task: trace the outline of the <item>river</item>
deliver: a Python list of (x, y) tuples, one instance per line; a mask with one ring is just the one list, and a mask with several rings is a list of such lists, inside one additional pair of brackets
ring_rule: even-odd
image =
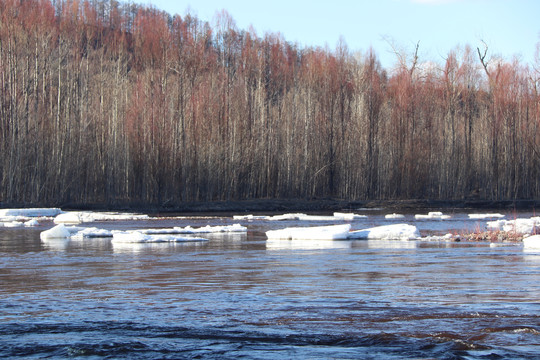
[[(232, 220), (231, 214), (211, 214), (207, 217), (105, 222), (89, 225), (113, 229), (242, 224), (248, 227), (247, 234), (212, 234), (203, 242), (116, 245), (106, 238), (41, 242), (39, 233), (53, 226), (49, 221), (36, 228), (0, 229), (0, 358), (161, 359), (288, 359), (295, 358), (318, 359), (535, 359), (540, 357), (540, 252), (528, 251), (518, 244), (490, 247), (488, 243), (444, 241), (394, 241), (388, 240), (324, 241), (269, 241), (264, 231), (292, 226), (314, 226), (323, 224), (297, 221)], [(411, 215), (399, 221), (417, 225), (423, 234), (465, 231), (484, 225), (467, 219), (466, 214), (456, 213), (447, 221), (415, 221)], [(388, 223), (382, 215), (366, 211), (368, 218), (351, 221), (353, 229)], [(511, 216), (531, 216), (527, 214), (507, 214)]]

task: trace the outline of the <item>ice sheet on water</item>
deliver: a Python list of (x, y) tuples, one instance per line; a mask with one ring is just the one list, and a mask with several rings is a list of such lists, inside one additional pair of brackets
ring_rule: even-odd
[(523, 242), (524, 248), (532, 249), (536, 249), (540, 250), (540, 235), (532, 235), (534, 236), (530, 236), (523, 239)]
[(369, 240), (373, 239), (404, 240), (411, 240), (420, 238), (420, 234), (416, 226), (407, 224), (394, 224), (388, 225), (374, 227), (366, 229), (349, 232), (348, 239), (365, 239)]
[(61, 209), (55, 208), (20, 208), (18, 209), (0, 209), (0, 218), (11, 216), (16, 216), (29, 218), (36, 217), (53, 217), (61, 213)]
[(324, 215), (310, 215), (302, 213), (288, 213), (280, 215), (267, 216), (263, 215), (234, 215), (232, 219), (239, 220), (256, 220), (279, 221), (335, 221), (344, 220), (349, 221), (357, 219), (365, 218), (368, 216), (351, 213), (345, 213), (335, 212), (332, 216)]
[(353, 213), (346, 213), (338, 212), (334, 212), (333, 216), (335, 217), (333, 218), (339, 219), (351, 221), (357, 219), (363, 219), (368, 217), (365, 215), (361, 215)]
[(446, 215), (439, 211), (435, 211), (433, 212), (429, 212), (427, 215), (423, 214), (417, 214), (416, 213), (415, 218), (419, 220), (441, 220), (450, 219), (451, 217), (450, 215)]
[[(141, 234), (150, 236), (146, 241), (181, 241), (183, 237), (172, 235), (187, 234), (199, 234), (222, 233), (243, 233), (247, 232), (247, 228), (238, 224), (233, 225), (217, 226), (208, 226), (197, 228), (193, 228), (188, 226), (184, 228), (179, 227), (158, 229), (137, 229), (125, 232), (130, 233)], [(51, 238), (78, 238), (113, 237), (117, 233), (121, 234), (123, 232), (116, 232), (95, 227), (88, 227), (66, 226), (62, 223), (50, 229), (41, 233), (41, 239), (44, 240)], [(171, 235), (170, 239), (156, 237), (155, 239), (151, 238), (154, 235)], [(193, 237), (188, 237), (192, 242)]]
[(177, 233), (186, 234), (193, 234), (216, 233), (239, 233), (247, 232), (247, 227), (243, 226), (239, 224), (232, 224), (234, 225), (212, 226), (208, 225), (204, 227), (197, 228), (193, 228), (189, 226), (183, 228), (181, 227), (174, 227), (174, 229)]
[(266, 234), (269, 239), (278, 239), (301, 240), (328, 240), (347, 239), (351, 226), (350, 224), (345, 224), (341, 225), (322, 226), (310, 227), (293, 227), (276, 230), (267, 231)]
[(146, 220), (151, 218), (147, 215), (130, 213), (110, 212), (77, 211), (70, 211), (59, 214), (55, 217), (54, 222), (58, 224), (62, 223), (75, 224), (99, 221), (125, 221)]
[(403, 219), (405, 216), (402, 214), (392, 213), (394, 214), (387, 214), (385, 215), (385, 219)]
[(489, 219), (504, 218), (505, 216), (505, 215), (498, 213), (488, 213), (484, 214), (478, 213), (480, 214), (468, 214), (468, 217), (471, 219), (477, 219), (481, 220), (485, 219)]
[(208, 241), (208, 239), (196, 237), (183, 236), (178, 234), (146, 234), (142, 232), (138, 231), (114, 231), (113, 234), (112, 243), (148, 243), (171, 242), (187, 242), (204, 241)]
[(528, 219), (523, 218), (519, 218), (514, 220), (502, 220), (488, 221), (486, 225), (487, 229), (490, 230), (521, 233), (522, 234), (531, 234), (540, 228), (540, 217), (532, 217)]
[(44, 231), (40, 233), (40, 240), (45, 241), (53, 239), (70, 238), (72, 234), (68, 228), (64, 225), (60, 224), (48, 230)]

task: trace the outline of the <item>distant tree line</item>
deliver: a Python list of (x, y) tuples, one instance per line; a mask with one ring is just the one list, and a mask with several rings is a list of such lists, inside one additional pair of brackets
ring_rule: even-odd
[(353, 54), (342, 40), (334, 49), (295, 46), (273, 32), (260, 37), (252, 30), (239, 30), (227, 12), (219, 13), (211, 25), (190, 15), (172, 16), (158, 9), (110, 0), (1, 0), (0, 5), (0, 197), (1, 203), (50, 204), (83, 203), (110, 205), (133, 204), (171, 205), (191, 201), (285, 198), (403, 199), (407, 198), (460, 199), (471, 197), (495, 200), (540, 197), (540, 58), (533, 64), (523, 64), (519, 60), (505, 61), (488, 55), (488, 46), (455, 48), (440, 65), (419, 62), (418, 48), (410, 54), (398, 54), (394, 70), (383, 69), (374, 51)]

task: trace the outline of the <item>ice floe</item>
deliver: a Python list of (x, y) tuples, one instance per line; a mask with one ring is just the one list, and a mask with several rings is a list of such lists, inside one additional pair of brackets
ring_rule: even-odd
[(502, 220), (488, 221), (486, 225), (488, 230), (497, 230), (507, 232), (513, 232), (521, 234), (530, 234), (534, 233), (538, 229), (540, 229), (540, 217), (533, 217), (528, 219), (523, 218), (519, 218), (514, 220)]
[(351, 226), (350, 224), (345, 224), (341, 225), (320, 226), (312, 227), (291, 227), (278, 230), (271, 230), (266, 232), (267, 238), (272, 239), (306, 240), (330, 240), (347, 239)]
[[(42, 232), (40, 236), (43, 241), (52, 238), (101, 238), (103, 237), (122, 238), (122, 234), (136, 234), (132, 237), (136, 240), (130, 242), (148, 242), (183, 241), (182, 238), (187, 238), (192, 241), (193, 237), (178, 236), (178, 235), (197, 234), (226, 233), (243, 233), (247, 232), (247, 228), (239, 224), (218, 226), (208, 226), (197, 228), (193, 228), (189, 226), (183, 228), (181, 227), (157, 229), (137, 229), (126, 231), (112, 231), (95, 227), (87, 227), (67, 226), (64, 224), (59, 224), (51, 229)], [(145, 241), (134, 241), (142, 238), (138, 235), (144, 235)]]
[(419, 239), (421, 235), (415, 226), (407, 224), (397, 224), (380, 226), (354, 231), (350, 231), (350, 224), (342, 225), (320, 226), (314, 227), (293, 227), (276, 230), (267, 231), (266, 234), (269, 239), (307, 240), (338, 240), (349, 239), (354, 240), (383, 239), (406, 240)]
[(361, 215), (353, 213), (348, 213), (334, 212), (333, 216), (337, 219), (341, 219), (349, 221), (355, 220), (356, 219), (360, 219), (367, 218), (367, 216), (365, 215)]
[(385, 215), (385, 219), (402, 219), (406, 216), (402, 214), (392, 213), (394, 214), (387, 214)]
[(148, 215), (142, 214), (125, 213), (115, 212), (104, 212), (82, 211), (68, 211), (57, 215), (54, 219), (54, 222), (58, 224), (62, 223), (73, 224), (86, 223), (90, 222), (103, 221), (124, 221), (147, 220), (151, 218)]
[(147, 234), (140, 231), (118, 231), (113, 233), (112, 243), (147, 243), (170, 242), (185, 242), (204, 241), (208, 241), (208, 239), (197, 237), (193, 237), (185, 236), (177, 234)]
[(535, 249), (539, 249), (540, 251), (540, 235), (532, 235), (534, 236), (530, 236), (523, 239), (523, 242), (524, 248)]
[(420, 238), (420, 234), (416, 226), (407, 224), (394, 224), (392, 225), (379, 226), (361, 230), (353, 231), (348, 234), (348, 239), (365, 239), (369, 240), (373, 239), (404, 240), (411, 240)]
[(44, 241), (52, 239), (69, 238), (70, 238), (72, 234), (65, 225), (61, 224), (60, 224), (48, 230), (44, 231), (40, 233), (40, 239)]
[(344, 221), (352, 221), (352, 220), (365, 218), (368, 216), (351, 213), (347, 213), (335, 212), (332, 216), (328, 215), (310, 215), (302, 213), (289, 213), (278, 215), (269, 216), (259, 215), (234, 215), (232, 219), (239, 220), (256, 220), (279, 221)]
[(56, 216), (62, 212), (62, 210), (57, 208), (22, 208), (18, 209), (0, 209), (0, 218), (11, 216), (26, 217), (26, 218), (39, 217), (52, 217)]
[(477, 219), (481, 220), (485, 219), (489, 219), (504, 218), (505, 216), (505, 215), (498, 213), (488, 213), (484, 214), (468, 214), (468, 217), (471, 219)]
[(421, 220), (441, 220), (450, 219), (451, 217), (450, 215), (446, 215), (441, 212), (437, 211), (433, 211), (435, 212), (429, 212), (427, 215), (423, 214), (416, 214), (415, 217), (416, 219)]

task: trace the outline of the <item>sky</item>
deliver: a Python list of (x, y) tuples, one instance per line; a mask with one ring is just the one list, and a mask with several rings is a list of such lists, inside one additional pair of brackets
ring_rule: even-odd
[(488, 46), (488, 57), (495, 56), (510, 61), (516, 56), (524, 63), (533, 64), (537, 45), (540, 41), (540, 0), (313, 0), (309, 1), (281, 0), (255, 1), (245, 0), (148, 0), (140, 4), (151, 5), (172, 15), (177, 14), (182, 16), (188, 13), (212, 24), (218, 12), (224, 9), (231, 15), (238, 29), (248, 30), (251, 26), (261, 38), (267, 33), (280, 33), (286, 41), (297, 44), (301, 47), (327, 47), (331, 50), (335, 49), (340, 39), (345, 42), (351, 52), (365, 52), (372, 48), (386, 69), (398, 63), (394, 49), (410, 54), (414, 53), (415, 46), (419, 44), (419, 61), (442, 63), (451, 50), (469, 45), (473, 48)]

